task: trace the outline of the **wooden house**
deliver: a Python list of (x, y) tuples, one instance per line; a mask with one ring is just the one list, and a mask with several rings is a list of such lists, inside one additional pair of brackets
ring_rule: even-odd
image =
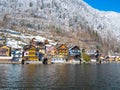
[(0, 56), (11, 56), (11, 48), (7, 46), (4, 46), (0, 47)]
[(36, 48), (33, 46), (31, 46), (28, 50), (28, 54), (29, 52), (28, 56), (28, 60), (33, 61), (38, 61), (38, 56), (36, 54)]
[(11, 48), (7, 46), (1, 46), (0, 49), (0, 61), (9, 60), (13, 59), (12, 58), (11, 53)]
[(36, 53), (37, 53), (37, 51), (36, 47), (27, 45), (25, 49), (24, 47), (24, 56), (22, 56), (26, 59), (24, 60), (34, 61), (38, 61), (38, 57)]
[(69, 49), (69, 57), (70, 59), (79, 60), (81, 56), (81, 51), (79, 47), (78, 46), (74, 46), (70, 48)]
[(67, 48), (66, 44), (62, 44), (57, 47), (56, 48), (56, 55), (54, 55), (51, 62), (56, 63), (66, 62), (68, 59), (68, 53), (69, 55), (68, 46)]
[(50, 41), (46, 40), (45, 39), (44, 44), (49, 44), (49, 42)]
[(65, 57), (68, 56), (68, 46), (67, 48), (66, 44), (61, 44), (61, 45), (57, 47), (57, 54), (61, 56), (61, 57)]

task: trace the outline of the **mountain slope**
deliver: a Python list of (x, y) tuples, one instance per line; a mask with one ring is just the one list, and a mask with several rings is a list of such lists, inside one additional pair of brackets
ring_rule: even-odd
[(97, 32), (102, 38), (104, 40), (109, 41), (107, 40), (111, 41), (115, 40), (116, 42), (119, 41), (120, 41), (120, 36), (119, 38), (120, 32), (120, 15), (119, 13), (111, 12), (106, 12), (97, 10), (93, 8), (83, 1), (81, 0), (0, 0), (0, 15), (2, 16), (6, 14), (9, 14), (9, 16), (11, 19), (8, 26), (16, 25), (22, 27), (27, 27), (36, 30), (45, 31), (50, 29), (54, 27), (55, 28), (58, 30), (64, 30), (68, 32), (74, 31), (78, 32), (82, 30), (86, 32), (87, 31), (90, 29), (92, 32), (92, 30), (97, 31)]

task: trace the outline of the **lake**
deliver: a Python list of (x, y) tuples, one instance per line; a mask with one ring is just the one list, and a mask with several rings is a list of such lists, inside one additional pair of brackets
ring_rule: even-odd
[(120, 90), (120, 64), (114, 63), (110, 63), (108, 64), (67, 64), (57, 64), (45, 65), (39, 64), (41, 65), (33, 64), (28, 64), (24, 65), (18, 64), (0, 64), (0, 90), (6, 89), (9, 90)]

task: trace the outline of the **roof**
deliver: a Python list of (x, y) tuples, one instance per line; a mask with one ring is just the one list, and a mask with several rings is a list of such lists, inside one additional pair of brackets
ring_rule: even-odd
[(22, 48), (25, 50), (28, 50), (31, 46), (30, 45), (26, 45)]
[(56, 45), (58, 46), (57, 49), (61, 48), (61, 47), (69, 49), (68, 48), (66, 45), (67, 44), (62, 44), (60, 45)]
[(79, 46), (73, 46), (68, 49), (71, 50), (75, 48), (78, 48), (76, 49), (80, 50)]
[(0, 48), (5, 47), (10, 48), (10, 47), (5, 45), (1, 45)]

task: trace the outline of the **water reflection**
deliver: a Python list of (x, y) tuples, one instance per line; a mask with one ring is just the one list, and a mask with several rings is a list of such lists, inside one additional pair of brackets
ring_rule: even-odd
[(120, 88), (120, 65), (118, 64), (94, 64), (76, 65), (66, 65), (62, 64), (54, 65), (56, 64), (50, 65), (36, 65), (32, 64), (28, 65), (16, 65), (4, 64), (0, 64), (0, 89), (8, 89), (12, 90), (14, 89), (37, 90), (35, 89), (42, 90), (119, 90)]

